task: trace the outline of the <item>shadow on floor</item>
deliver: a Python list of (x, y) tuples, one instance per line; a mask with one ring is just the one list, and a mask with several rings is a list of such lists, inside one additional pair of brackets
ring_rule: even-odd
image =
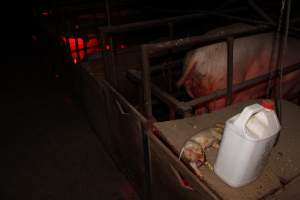
[[(41, 81), (49, 77), (38, 74), (30, 74), (40, 67), (38, 50), (35, 50), (33, 56), (29, 56), (28, 62), (22, 63), (22, 67), (30, 67), (32, 64), (34, 67), (27, 70), (25, 74), (18, 74), (22, 77), (26, 77), (29, 73), (31, 78), (28, 78), (30, 83), (24, 83), (25, 78), (18, 82), (14, 82), (16, 87), (11, 87), (4, 92), (2, 96), (0, 108), (4, 120), (1, 129), (1, 149), (0, 194), (0, 199), (22, 199), (39, 200), (44, 199), (103, 200), (134, 200), (138, 199), (136, 193), (131, 187), (124, 176), (119, 172), (108, 155), (107, 155), (90, 126), (84, 113), (78, 105), (73, 101), (68, 92), (60, 88), (59, 84), (54, 84), (55, 81)], [(6, 66), (14, 67), (21, 64), (17, 62), (15, 64), (10, 63)], [(33, 80), (32, 77), (38, 77)]]

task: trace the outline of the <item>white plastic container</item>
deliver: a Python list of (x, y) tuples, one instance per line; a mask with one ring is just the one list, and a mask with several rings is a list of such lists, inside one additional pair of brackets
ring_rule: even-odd
[(215, 172), (224, 182), (233, 187), (238, 187), (243, 186), (255, 180), (261, 172), (266, 163), (267, 159), (276, 139), (277, 135), (280, 130), (280, 125), (276, 113), (274, 112), (270, 103), (265, 101), (262, 105), (255, 104), (245, 107), (243, 111), (240, 113), (227, 120), (223, 136), (220, 147), (214, 167)]

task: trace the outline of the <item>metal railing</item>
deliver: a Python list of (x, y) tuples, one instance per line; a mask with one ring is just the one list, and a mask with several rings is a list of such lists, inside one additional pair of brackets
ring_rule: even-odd
[[(144, 95), (144, 101), (143, 103), (146, 115), (149, 119), (153, 118), (152, 107), (152, 93), (162, 101), (168, 105), (169, 105), (170, 109), (179, 113), (184, 117), (192, 115), (192, 108), (196, 106), (221, 97), (226, 96), (226, 105), (230, 105), (232, 102), (232, 94), (268, 80), (269, 74), (272, 73), (278, 74), (277, 69), (271, 72), (235, 85), (233, 85), (233, 55), (234, 39), (240, 37), (253, 34), (266, 32), (271, 30), (270, 26), (261, 25), (256, 27), (249, 27), (242, 31), (236, 32), (234, 30), (230, 30), (220, 33), (213, 33), (208, 35), (198, 36), (164, 42), (153, 44), (146, 44), (142, 45), (142, 60), (143, 64), (142, 75), (136, 72), (131, 71), (128, 75), (137, 80), (143, 81)], [(213, 43), (221, 42), (226, 40), (228, 53), (227, 56), (227, 85), (226, 89), (216, 91), (206, 96), (200, 97), (186, 102), (180, 101), (167, 92), (162, 90), (160, 87), (151, 82), (151, 70), (150, 59), (158, 56), (170, 49), (189, 49), (196, 46), (212, 44)], [(284, 74), (292, 72), (300, 68), (300, 63), (284, 68)]]

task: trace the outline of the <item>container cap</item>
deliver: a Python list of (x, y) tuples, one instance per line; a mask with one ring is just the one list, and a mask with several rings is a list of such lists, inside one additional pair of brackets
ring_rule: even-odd
[(262, 107), (272, 110), (274, 110), (274, 102), (272, 100), (266, 99), (267, 100), (262, 100), (260, 104), (262, 105), (260, 106), (264, 106)]

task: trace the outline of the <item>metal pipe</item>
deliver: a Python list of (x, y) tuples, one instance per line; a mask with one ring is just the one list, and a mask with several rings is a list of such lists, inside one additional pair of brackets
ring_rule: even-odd
[(103, 80), (102, 79), (102, 83), (111, 91), (114, 96), (115, 97), (120, 100), (127, 109), (131, 111), (129, 112), (134, 115), (140, 122), (142, 126), (142, 137), (143, 151), (145, 176), (144, 183), (145, 188), (143, 199), (147, 200), (151, 200), (152, 190), (152, 186), (151, 188), (152, 182), (151, 155), (148, 136), (150, 134), (152, 124), (150, 124), (148, 120), (141, 114), (113, 87), (107, 81)]
[[(171, 93), (173, 89), (173, 85), (172, 74), (171, 68), (169, 68), (164, 70), (167, 70), (167, 78), (168, 92)], [(170, 22), (169, 24), (168, 22), (169, 34), (169, 40), (172, 40), (174, 36), (174, 27), (172, 22)], [(168, 51), (168, 60), (171, 60), (172, 58), (172, 51), (170, 48)]]
[(84, 53), (84, 57), (86, 61), (88, 60), (87, 47), (87, 39), (85, 38), (83, 38), (83, 42), (84, 48), (83, 47)]
[(136, 22), (122, 25), (118, 25), (106, 27), (101, 27), (99, 28), (100, 30), (108, 33), (117, 32), (119, 33), (131, 31), (147, 28), (151, 28), (154, 26), (159, 26), (171, 23), (176, 23), (185, 21), (190, 20), (194, 20), (197, 18), (205, 17), (209, 15), (216, 16), (224, 17), (230, 19), (234, 19), (242, 21), (257, 24), (261, 24), (270, 25), (272, 24), (262, 21), (254, 20), (236, 16), (230, 15), (223, 13), (211, 11), (203, 11), (203, 12), (195, 14), (191, 14), (182, 16), (172, 17), (162, 19), (158, 19), (140, 22)]
[(72, 54), (73, 51), (71, 51), (69, 38), (68, 33), (65, 34), (66, 42), (67, 53), (71, 55), (72, 57), (71, 53)]
[(109, 40), (110, 44), (110, 48), (111, 48), (109, 52), (108, 53), (110, 56), (111, 63), (109, 64), (111, 64), (110, 68), (111, 68), (112, 83), (114, 87), (118, 88), (117, 70), (115, 54), (115, 47), (112, 37), (110, 37)]
[[(85, 51), (85, 49), (89, 49), (98, 47), (98, 45), (96, 45), (88, 47), (85, 48), (85, 47), (77, 49), (80, 51)], [(76, 52), (76, 50), (72, 50), (71, 52)]]
[(103, 59), (104, 71), (106, 81), (107, 79), (109, 83), (110, 82), (111, 82), (110, 76), (111, 72), (110, 73), (110, 68), (107, 62), (107, 58), (105, 54), (106, 54), (105, 48), (105, 44), (106, 40), (105, 36), (103, 32), (101, 32), (101, 41), (100, 45), (102, 46), (101, 55)]
[(125, 32), (137, 30), (145, 28), (150, 28), (154, 26), (158, 26), (167, 24), (173, 22), (178, 22), (191, 19), (191, 20), (196, 18), (205, 16), (208, 14), (204, 14), (200, 13), (202, 14), (194, 14), (186, 15), (178, 17), (172, 17), (168, 18), (151, 20), (147, 21), (137, 22), (121, 25), (117, 25), (108, 27), (100, 27), (99, 29), (102, 31), (109, 33), (116, 32), (120, 33)]
[(152, 134), (150, 127), (146, 129), (144, 127), (143, 130), (143, 134), (142, 132), (143, 138), (143, 146), (145, 171), (145, 191), (144, 198), (142, 199), (148, 200), (152, 200), (152, 169), (151, 158), (151, 154), (149, 140), (148, 135)]
[(182, 61), (180, 58), (179, 60), (171, 61), (169, 61), (165, 63), (158, 65), (151, 66), (151, 73), (152, 73), (163, 70), (164, 69), (172, 69), (178, 67), (182, 65)]
[(151, 86), (150, 67), (148, 55), (147, 48), (146, 50), (145, 45), (143, 45), (141, 46), (142, 60), (142, 66), (143, 68), (142, 73), (143, 79), (144, 97), (144, 103), (146, 116), (148, 119), (152, 119), (152, 115), (151, 92)]
[(210, 43), (214, 43), (225, 40), (225, 39), (229, 37), (233, 37), (234, 38), (258, 33), (263, 32), (269, 31), (272, 29), (268, 26), (261, 25), (263, 26), (261, 26), (245, 28), (243, 31), (238, 32), (233, 30), (229, 30), (225, 32), (219, 33), (213, 33), (208, 35), (204, 35), (191, 37), (180, 39), (169, 41), (144, 45), (147, 50), (149, 55), (153, 55), (152, 54), (161, 52), (165, 50), (181, 47), (193, 46), (198, 45)]
[(75, 38), (76, 54), (78, 61), (80, 60), (79, 47), (78, 41), (78, 37)]
[[(151, 89), (154, 95), (158, 97), (164, 102), (168, 104), (169, 106), (178, 107), (178, 105), (182, 104), (182, 102), (177, 100), (177, 99), (170, 95), (166, 92), (162, 90), (157, 86), (155, 84), (151, 83)], [(128, 75), (130, 79), (132, 79), (137, 82), (141, 82), (142, 80), (140, 73), (136, 70), (128, 70)]]
[(276, 84), (277, 84), (276, 95), (276, 108), (278, 117), (280, 122), (281, 122), (282, 116), (281, 106), (282, 92), (282, 86), (283, 68), (283, 58), (285, 54), (286, 50), (287, 43), (288, 31), (290, 16), (291, 4), (291, 0), (287, 0), (286, 20), (285, 23), (284, 35), (283, 35), (280, 43), (280, 47), (278, 56), (278, 60), (276, 68), (277, 69), (279, 70), (279, 79)]
[[(214, 92), (212, 94), (192, 100), (184, 103), (188, 106), (189, 106), (193, 107), (207, 102), (221, 97), (225, 95), (226, 95), (227, 90), (226, 89), (222, 89)], [(270, 73), (269, 73), (257, 77), (246, 81), (245, 81), (239, 84), (233, 86), (233, 92), (238, 92), (244, 89), (260, 83), (266, 81), (269, 77)], [(299, 70), (300, 68), (300, 63), (297, 63), (297, 64), (286, 67), (283, 70), (283, 75), (287, 74), (296, 70)], [(276, 69), (271, 72), (272, 73), (277, 73), (277, 75), (279, 71), (280, 70)]]
[(230, 38), (227, 38), (227, 92), (226, 105), (231, 105), (232, 103), (232, 95), (233, 77), (233, 55), (234, 43), (234, 39), (232, 37), (228, 37)]

